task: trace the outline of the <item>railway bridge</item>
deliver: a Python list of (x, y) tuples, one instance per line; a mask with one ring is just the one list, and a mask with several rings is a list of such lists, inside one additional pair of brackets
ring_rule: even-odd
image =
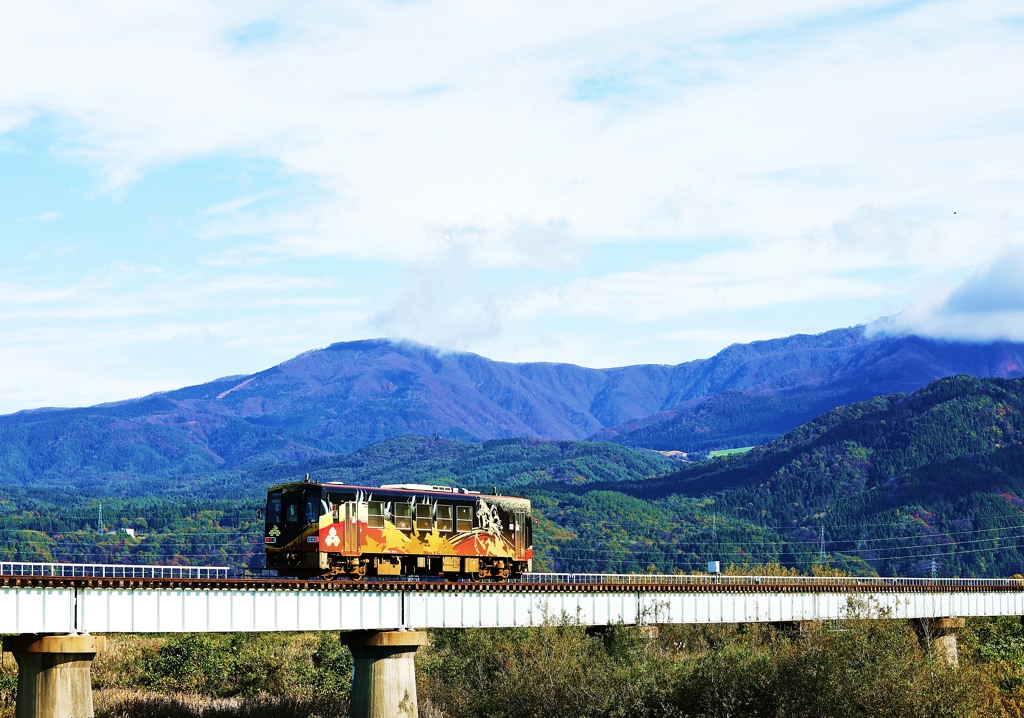
[(105, 633), (277, 631), (339, 631), (355, 657), (352, 716), (416, 716), (414, 652), (427, 641), (426, 628), (446, 628), (534, 626), (567, 619), (583, 625), (701, 623), (800, 623), (844, 619), (853, 611), (876, 617), (914, 620), (926, 627), (947, 659), (956, 662), (956, 629), (969, 616), (1024, 615), (1024, 579), (831, 578), (688, 575), (526, 574), (521, 580), (504, 583), (409, 581), (325, 581), (231, 576), (226, 568), (131, 567), (0, 564), (0, 633), (13, 634), (3, 644), (19, 660), (18, 718), (82, 718), (92, 715), (90, 661), (103, 647)]

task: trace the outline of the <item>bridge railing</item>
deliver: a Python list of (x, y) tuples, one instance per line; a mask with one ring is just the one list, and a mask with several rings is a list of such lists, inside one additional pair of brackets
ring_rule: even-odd
[(215, 579), (229, 577), (229, 567), (136, 565), (128, 564), (44, 563), (28, 562), (12, 562), (0, 561), (0, 575), (59, 577), (147, 578)]
[(947, 586), (951, 587), (966, 586), (1019, 586), (1024, 588), (1024, 579), (1000, 578), (932, 578), (904, 577), (817, 577), (743, 576), (716, 574), (681, 575), (639, 574), (580, 574), (558, 573), (524, 573), (520, 580), (524, 583), (561, 584), (694, 585), (743, 586), (765, 585), (792, 586), (896, 586), (903, 587), (926, 586)]

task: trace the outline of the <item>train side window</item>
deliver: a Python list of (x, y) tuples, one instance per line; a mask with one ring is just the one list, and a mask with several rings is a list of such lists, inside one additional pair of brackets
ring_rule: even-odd
[(282, 504), (282, 496), (280, 491), (270, 492), (268, 498), (266, 520), (267, 524), (275, 524), (281, 522)]
[(395, 503), (395, 524), (397, 529), (412, 530), (412, 505), (407, 503)]
[(456, 528), (458, 532), (470, 532), (473, 528), (472, 506), (456, 506)]
[(432, 529), (432, 510), (430, 505), (422, 504), (416, 506), (416, 529), (422, 531), (422, 530), (429, 531)]
[(437, 528), (439, 532), (451, 532), (453, 529), (453, 525), (452, 506), (448, 505), (437, 505)]
[(368, 522), (367, 524), (369, 528), (384, 529), (384, 518), (382, 501), (370, 501), (368, 504)]

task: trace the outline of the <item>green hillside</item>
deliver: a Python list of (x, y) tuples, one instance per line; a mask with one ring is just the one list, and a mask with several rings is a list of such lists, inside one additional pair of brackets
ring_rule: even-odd
[(549, 441), (530, 439), (500, 439), (478, 443), (449, 440), (430, 440), (417, 436), (405, 436), (366, 447), (346, 457), (327, 462), (312, 473), (317, 480), (371, 485), (397, 482), (438, 483), (465, 486), (488, 486), (493, 484), (509, 487), (554, 483), (586, 484), (596, 482), (618, 482), (649, 478), (672, 470), (679, 464), (652, 451), (639, 451), (607, 442)]

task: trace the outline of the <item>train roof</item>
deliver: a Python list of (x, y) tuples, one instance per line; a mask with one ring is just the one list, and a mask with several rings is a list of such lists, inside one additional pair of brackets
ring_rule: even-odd
[(437, 486), (422, 484), (387, 484), (379, 486), (357, 486), (334, 483), (323, 483), (322, 487), (337, 489), (372, 491), (389, 491), (407, 493), (427, 493), (447, 495), (470, 496), (478, 496), (480, 492), (455, 487)]
[(274, 485), (267, 490), (272, 490), (289, 486), (299, 486), (303, 485), (318, 486), (323, 488), (371, 492), (420, 493), (435, 494), (445, 496), (456, 496), (462, 498), (472, 498), (481, 497), (490, 500), (497, 498), (522, 498), (513, 496), (496, 497), (491, 495), (484, 495), (477, 491), (471, 491), (463, 488), (417, 484), (387, 484), (380, 486), (368, 486), (350, 485), (339, 483), (326, 483), (297, 481)]

